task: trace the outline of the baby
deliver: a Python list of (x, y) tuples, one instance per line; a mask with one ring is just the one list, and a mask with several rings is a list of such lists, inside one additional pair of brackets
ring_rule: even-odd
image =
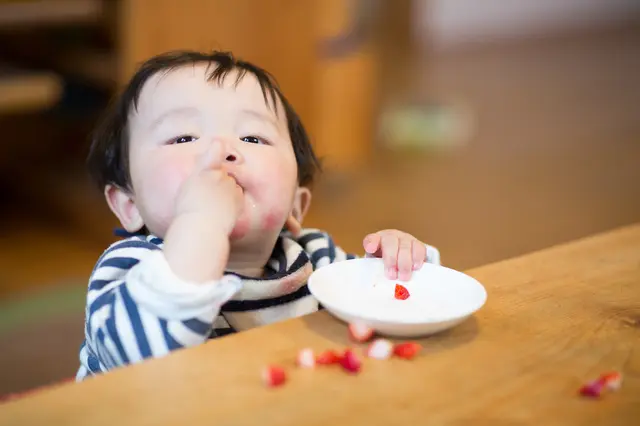
[[(87, 164), (128, 237), (111, 245), (98, 260), (89, 281), (86, 310), (85, 339), (80, 350), (80, 367), (76, 377), (77, 381), (125, 365), (204, 343), (209, 339), (321, 310), (305, 284), (314, 268), (356, 257), (341, 250), (326, 232), (300, 227), (311, 200), (310, 184), (320, 167), (303, 125), (271, 75), (251, 63), (238, 60), (228, 53), (173, 52), (152, 58), (141, 66), (110, 110), (94, 137)], [(382, 257), (389, 279), (407, 279), (426, 262), (439, 263), (439, 252), (408, 234), (395, 230), (383, 230), (364, 237), (365, 255)]]

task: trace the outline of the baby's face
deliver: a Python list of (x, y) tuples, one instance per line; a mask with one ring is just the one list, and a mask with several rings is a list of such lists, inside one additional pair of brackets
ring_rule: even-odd
[(291, 211), (297, 183), (297, 165), (282, 104), (278, 106), (277, 115), (274, 107), (266, 104), (261, 88), (254, 76), (246, 74), (236, 87), (236, 72), (229, 73), (221, 85), (207, 80), (207, 64), (184, 67), (152, 77), (144, 86), (140, 96), (137, 110), (130, 116), (130, 170), (135, 204), (149, 231), (163, 238), (173, 219), (178, 191), (196, 166), (198, 160), (210, 145), (224, 139), (241, 160), (224, 165), (244, 190), (244, 210), (231, 235), (232, 241), (261, 236), (266, 231), (279, 232)]

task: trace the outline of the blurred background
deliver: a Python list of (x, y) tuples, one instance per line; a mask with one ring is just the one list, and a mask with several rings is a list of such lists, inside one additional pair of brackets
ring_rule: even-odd
[(0, 395), (29, 389), (75, 376), (83, 331), (85, 287), (95, 260), (112, 241), (115, 222), (100, 192), (89, 183), (84, 167), (91, 129), (114, 93), (126, 82), (138, 63), (154, 54), (176, 48), (226, 49), (273, 72), (308, 127), (327, 170), (314, 188), (314, 201), (306, 225), (329, 230), (344, 248), (360, 254), (363, 235), (384, 228), (400, 228), (440, 248), (445, 265), (464, 270), (640, 220), (640, 1), (623, 0), (233, 0), (0, 0), (0, 187), (2, 198), (0, 242)]

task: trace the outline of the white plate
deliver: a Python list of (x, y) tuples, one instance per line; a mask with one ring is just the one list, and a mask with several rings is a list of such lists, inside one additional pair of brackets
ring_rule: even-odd
[[(398, 337), (414, 337), (432, 334), (452, 327), (463, 321), (483, 306), (486, 301), (487, 295), (485, 288), (475, 279), (465, 274), (446, 267), (426, 264), (419, 270), (413, 272), (411, 280), (406, 282), (387, 279), (384, 274), (384, 267), (381, 259), (373, 258), (362, 258), (335, 263), (319, 268), (310, 277), (308, 281), (309, 290), (320, 303), (334, 316), (346, 322), (364, 324), (374, 329), (380, 334)], [(395, 300), (394, 293), (396, 283), (403, 285), (409, 290), (410, 296), (407, 300)]]

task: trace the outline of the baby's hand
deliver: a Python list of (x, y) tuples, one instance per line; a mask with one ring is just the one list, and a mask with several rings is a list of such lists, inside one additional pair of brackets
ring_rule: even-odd
[(181, 188), (176, 201), (176, 217), (183, 215), (193, 215), (200, 217), (213, 224), (221, 227), (226, 233), (230, 234), (243, 209), (243, 195), (242, 190), (236, 183), (235, 179), (228, 174), (223, 165), (226, 153), (223, 141), (214, 143), (203, 155), (191, 175), (186, 179)]
[(426, 249), (425, 245), (414, 237), (406, 233), (396, 230), (384, 230), (366, 236), (363, 242), (364, 249), (370, 255), (383, 258), (386, 274), (389, 279), (409, 280), (413, 271), (421, 268), (426, 258)]

